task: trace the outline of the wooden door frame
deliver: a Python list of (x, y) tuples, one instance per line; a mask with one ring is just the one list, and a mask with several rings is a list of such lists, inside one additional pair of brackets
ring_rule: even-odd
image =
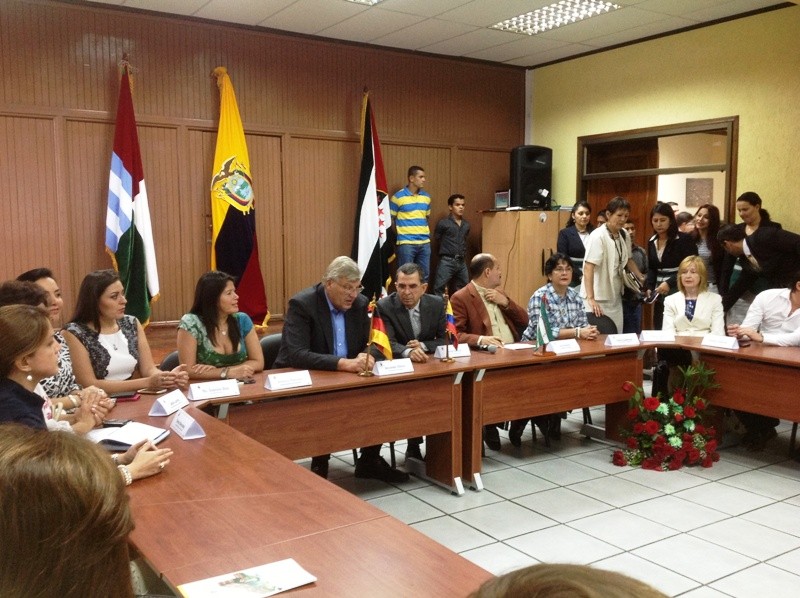
[[(724, 218), (731, 222), (735, 221), (736, 175), (737, 168), (739, 116), (727, 117), (637, 129), (578, 137), (577, 144), (577, 178), (578, 200), (587, 199), (588, 184), (590, 180), (693, 172), (708, 172), (710, 166), (719, 166), (725, 173), (724, 207), (721, 211)], [(726, 164), (706, 165), (695, 167), (669, 168), (653, 168), (638, 170), (588, 174), (586, 157), (589, 146), (605, 143), (647, 139), (684, 134), (722, 130), (726, 130)]]

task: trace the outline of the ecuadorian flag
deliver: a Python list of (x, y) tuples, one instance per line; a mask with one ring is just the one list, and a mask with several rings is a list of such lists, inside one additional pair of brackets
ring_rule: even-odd
[(111, 255), (114, 267), (118, 272), (127, 298), (126, 313), (135, 316), (144, 326), (149, 323), (151, 312), (150, 302), (159, 298), (159, 283), (148, 201), (142, 166), (128, 70), (128, 65), (123, 63), (114, 140), (110, 171), (108, 201), (106, 220), (106, 250)]
[(446, 334), (449, 336), (454, 348), (458, 349), (458, 337), (455, 318), (449, 296), (446, 299)]
[(211, 186), (212, 231), (211, 268), (225, 272), (236, 279), (240, 310), (250, 316), (254, 322), (262, 322), (266, 325), (269, 318), (265, 289), (258, 258), (253, 187), (248, 153), (242, 124), (234, 91), (229, 75), (224, 67), (217, 67), (214, 71), (220, 93), (220, 117)]

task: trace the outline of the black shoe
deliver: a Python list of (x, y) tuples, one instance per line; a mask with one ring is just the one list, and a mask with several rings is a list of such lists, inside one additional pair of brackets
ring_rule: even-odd
[(485, 426), (484, 425), (483, 436), (484, 441), (489, 448), (495, 451), (500, 451), (501, 447), (500, 439), (499, 434), (497, 427), (493, 424)]
[(420, 449), (420, 445), (415, 443), (408, 443), (406, 451), (406, 459), (413, 458), (424, 462), (424, 458), (422, 454)]
[(527, 419), (523, 420), (516, 420), (511, 422), (508, 435), (511, 443), (514, 447), (521, 447), (521, 437), (524, 431), (528, 421)]
[(769, 429), (755, 433), (752, 442), (747, 447), (749, 451), (755, 452), (759, 452), (764, 450), (767, 442), (777, 436), (776, 428), (767, 428)]
[(553, 440), (561, 440), (561, 422), (562, 418), (561, 414), (552, 414), (550, 417), (549, 438)]
[(311, 471), (326, 480), (328, 476), (329, 466), (329, 459), (321, 457), (313, 457), (311, 464)]
[(399, 483), (409, 481), (409, 474), (400, 470), (393, 468), (381, 457), (370, 457), (364, 458), (363, 456), (356, 462), (355, 473), (355, 478), (369, 478), (378, 479), (388, 483)]

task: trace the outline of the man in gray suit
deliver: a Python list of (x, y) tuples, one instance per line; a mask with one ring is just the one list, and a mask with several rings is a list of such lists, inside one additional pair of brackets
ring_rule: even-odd
[[(292, 367), (296, 368), (341, 371), (357, 373), (374, 365), (374, 357), (365, 352), (370, 336), (370, 321), (367, 311), (367, 299), (361, 294), (360, 273), (357, 263), (345, 255), (334, 259), (325, 271), (321, 282), (298, 293), (290, 299), (283, 326), (280, 350), (274, 364), (275, 368)], [(407, 481), (409, 477), (407, 473), (391, 467), (380, 455), (380, 445), (361, 448), (361, 455), (356, 464), (355, 476), (361, 478), (375, 478), (392, 483)], [(326, 479), (330, 454), (313, 457), (311, 470)], [(353, 418), (357, 419), (359, 414), (354, 413)]]
[[(417, 264), (410, 262), (399, 267), (397, 271), (396, 292), (378, 301), (378, 310), (384, 322), (394, 357), (409, 357), (413, 362), (422, 363), (428, 361), (430, 354), (434, 353), (437, 347), (447, 342), (445, 330), (446, 321), (444, 300), (440, 297), (426, 294), (427, 283), (423, 282), (423, 269)], [(422, 437), (409, 438), (406, 456), (423, 460), (420, 448)]]

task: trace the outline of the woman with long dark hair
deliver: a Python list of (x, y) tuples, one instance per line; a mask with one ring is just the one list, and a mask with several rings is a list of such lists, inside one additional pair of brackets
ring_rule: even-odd
[(682, 260), (690, 255), (697, 255), (697, 247), (691, 237), (679, 233), (674, 211), (670, 205), (659, 201), (652, 209), (650, 213), (651, 223), (655, 234), (648, 241), (648, 258), (647, 289), (652, 293), (658, 293), (659, 297), (654, 304), (654, 329), (660, 329), (662, 325), (664, 306), (664, 297), (678, 291), (677, 280), (678, 268)]
[(720, 210), (712, 204), (702, 204), (695, 213), (695, 227), (691, 235), (697, 246), (698, 254), (704, 262), (707, 274), (708, 292), (719, 293), (718, 286), (722, 270), (722, 264), (725, 253), (716, 237), (721, 224)]
[[(738, 324), (743, 321), (750, 305), (757, 294), (762, 291), (773, 286), (756, 272), (745, 255), (735, 257), (726, 253), (723, 259), (722, 270), (719, 285), (719, 290), (723, 297), (723, 304), (727, 313), (727, 323), (732, 324)], [(762, 227), (769, 227), (782, 228), (779, 223), (772, 221), (768, 211), (762, 207), (762, 200), (756, 192), (748, 191), (740, 195), (736, 201), (736, 210), (742, 222), (734, 225), (743, 230), (746, 238)], [(749, 282), (744, 285), (736, 282), (741, 278)]]
[(589, 235), (594, 228), (591, 222), (591, 205), (585, 201), (577, 201), (572, 208), (570, 219), (565, 228), (560, 230), (557, 241), (557, 251), (570, 257), (573, 272), (570, 286), (575, 287), (580, 285), (582, 279), (585, 250)]
[(233, 277), (219, 270), (204, 273), (197, 282), (193, 304), (189, 312), (180, 319), (178, 334), (178, 350), (180, 362), (186, 364), (191, 378), (201, 379), (240, 378), (248, 377), (264, 369), (263, 353), (252, 320), (238, 309), (238, 300)]
[(141, 325), (135, 317), (125, 314), (126, 300), (122, 283), (114, 270), (100, 270), (88, 274), (82, 282), (73, 319), (64, 330), (64, 337), (69, 346), (77, 382), (84, 386), (94, 385), (109, 393), (133, 392), (143, 387), (166, 388), (185, 387), (188, 383), (188, 376), (182, 364), (169, 372), (163, 372), (155, 365), (148, 342)]

